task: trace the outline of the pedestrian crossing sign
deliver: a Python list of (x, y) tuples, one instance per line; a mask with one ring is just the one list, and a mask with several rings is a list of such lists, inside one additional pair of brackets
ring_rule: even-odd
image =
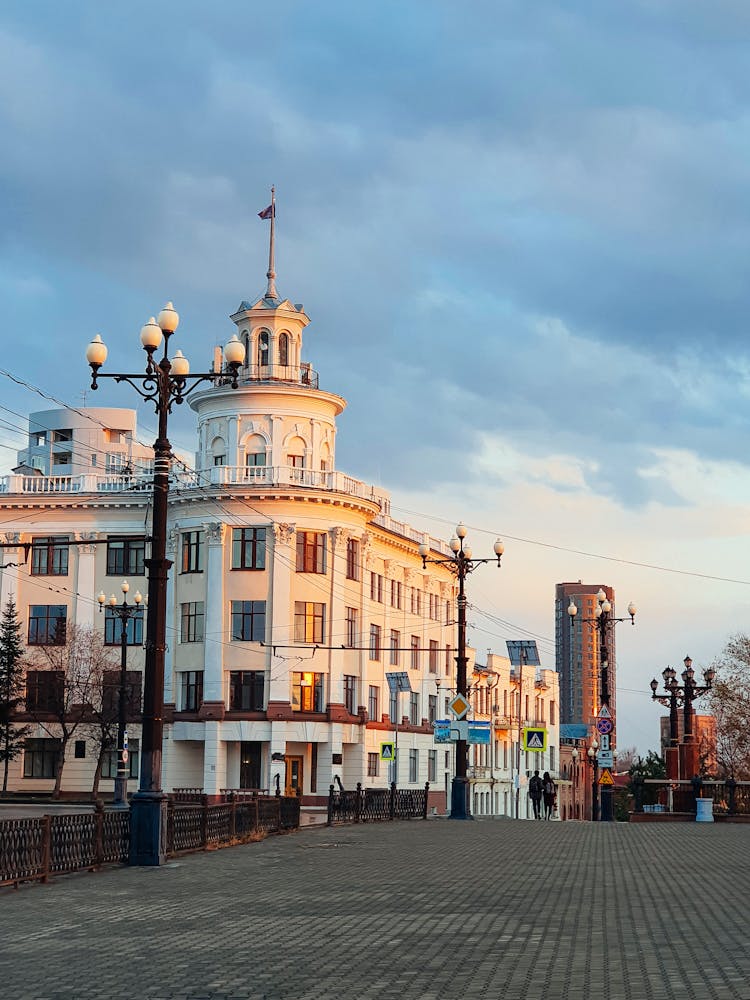
[(395, 758), (395, 745), (391, 742), (385, 742), (380, 744), (380, 759), (386, 761), (393, 761)]
[(546, 728), (534, 727), (527, 727), (522, 730), (523, 740), (522, 746), (525, 751), (540, 752), (545, 752), (547, 748), (547, 732)]

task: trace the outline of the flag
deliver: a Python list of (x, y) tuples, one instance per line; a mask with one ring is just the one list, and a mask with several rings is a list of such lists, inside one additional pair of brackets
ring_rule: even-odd
[(270, 219), (274, 214), (274, 207), (273, 203), (257, 214), (262, 220)]

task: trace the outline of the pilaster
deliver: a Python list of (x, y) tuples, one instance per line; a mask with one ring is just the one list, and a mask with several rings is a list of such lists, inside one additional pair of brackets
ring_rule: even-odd
[(225, 526), (217, 522), (204, 524), (207, 549), (206, 570), (206, 600), (205, 613), (206, 631), (214, 634), (218, 641), (204, 642), (204, 667), (203, 690), (204, 702), (224, 702), (223, 665), (223, 641), (225, 636), (224, 621), (224, 575), (223, 571)]
[(77, 554), (77, 574), (74, 587), (75, 595), (74, 619), (77, 625), (91, 630), (95, 628), (94, 618), (95, 604), (95, 564), (97, 547), (93, 542), (96, 537), (95, 533), (75, 533), (75, 540), (81, 543), (76, 546)]

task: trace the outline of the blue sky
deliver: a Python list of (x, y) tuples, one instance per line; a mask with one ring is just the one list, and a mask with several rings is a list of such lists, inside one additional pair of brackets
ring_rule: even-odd
[[(229, 312), (265, 287), (267, 225), (256, 218), (274, 182), (278, 190), (278, 288), (309, 311), (307, 354), (326, 387), (349, 399), (338, 440), (338, 467), (393, 490), (394, 514), (447, 537), (458, 518), (472, 526), (476, 554), (499, 533), (508, 544), (502, 572), (479, 571), (471, 578), (475, 645), (500, 651), (523, 628), (539, 635), (551, 663), (554, 584), (562, 579), (606, 582), (641, 608), (638, 627), (620, 626), (620, 742), (644, 749), (656, 743), (658, 712), (647, 702), (649, 677), (690, 654), (703, 667), (747, 621), (747, 554), (750, 213), (750, 78), (746, 72), (750, 10), (745, 2), (540, 2), (276, 3), (47, 3), (5, 2), (0, 13), (0, 291), (5, 329), (3, 366), (74, 404), (86, 384), (82, 352), (93, 332), (101, 331), (118, 368), (136, 364), (138, 327), (169, 297), (181, 312), (180, 345), (198, 368), (230, 332)], [(22, 413), (42, 406), (40, 399), (3, 381), (4, 404)], [(190, 451), (192, 418), (182, 412), (173, 433), (176, 444)], [(109, 386), (96, 403), (136, 405)]]

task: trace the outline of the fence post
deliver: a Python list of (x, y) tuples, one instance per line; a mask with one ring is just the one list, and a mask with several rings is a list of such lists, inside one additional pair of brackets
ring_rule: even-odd
[(43, 816), (41, 820), (42, 826), (42, 849), (41, 866), (42, 874), (41, 881), (46, 884), (50, 873), (51, 863), (51, 816), (47, 814)]
[(425, 782), (425, 788), (424, 803), (422, 813), (422, 817), (425, 821), (427, 817), (428, 808), (429, 782)]
[(334, 791), (334, 787), (332, 783), (329, 787), (328, 809), (327, 812), (327, 825), (330, 826), (333, 824), (333, 809)]
[(202, 847), (205, 849), (208, 845), (208, 797), (204, 793), (201, 797), (201, 835)]
[(359, 823), (361, 819), (362, 811), (362, 799), (363, 799), (361, 782), (357, 782), (355, 792), (354, 822)]
[(257, 833), (260, 829), (259, 814), (259, 797), (255, 795), (253, 799), (254, 803), (254, 823), (253, 832)]
[(229, 798), (230, 806), (230, 824), (229, 835), (230, 843), (234, 843), (236, 840), (236, 815), (237, 797), (234, 792), (230, 792)]
[(104, 858), (103, 832), (104, 812), (104, 807), (101, 799), (97, 799), (95, 803), (95, 825), (94, 848), (94, 864), (96, 868), (101, 868)]
[(736, 803), (735, 799), (736, 789), (736, 783), (735, 778), (731, 777), (726, 780), (726, 785), (728, 796), (728, 815), (735, 816)]
[(634, 798), (634, 811), (638, 814), (643, 813), (643, 802), (644, 780), (642, 775), (638, 774), (633, 776)]
[(395, 817), (396, 793), (396, 783), (392, 781), (390, 788), (389, 820), (393, 821)]
[(697, 803), (697, 799), (701, 797), (702, 785), (702, 778), (696, 775), (691, 780), (694, 796), (694, 810), (697, 815), (698, 808)]

